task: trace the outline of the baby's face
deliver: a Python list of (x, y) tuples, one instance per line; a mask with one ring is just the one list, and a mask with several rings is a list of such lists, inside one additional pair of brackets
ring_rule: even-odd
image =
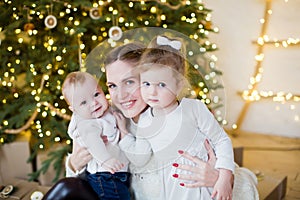
[(86, 78), (86, 80), (81, 84), (77, 84), (75, 87), (73, 93), (71, 90), (70, 100), (71, 106), (74, 112), (86, 119), (89, 119), (98, 118), (102, 116), (108, 108), (108, 102), (102, 89), (100, 88), (95, 80), (91, 78)]
[(175, 102), (176, 102), (176, 97), (180, 88), (178, 86), (178, 82), (176, 78), (175, 79), (173, 71), (171, 68), (163, 67), (154, 67), (140, 74), (141, 82), (141, 93), (143, 98), (146, 103), (152, 107), (159, 108), (166, 108)]

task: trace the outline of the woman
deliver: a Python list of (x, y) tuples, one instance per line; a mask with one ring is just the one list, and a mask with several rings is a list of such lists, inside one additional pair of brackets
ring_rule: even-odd
[[(119, 47), (115, 49), (107, 56), (106, 63), (106, 70), (107, 84), (113, 104), (122, 112), (125, 117), (130, 119), (129, 128), (132, 133), (136, 128), (136, 124), (143, 113), (147, 109), (147, 105), (142, 100), (139, 88), (140, 87), (139, 76), (133, 70), (136, 66), (143, 52), (144, 46), (135, 43), (131, 43)], [(189, 175), (179, 174), (178, 178), (185, 182), (185, 180), (193, 180), (193, 184), (185, 183), (183, 187), (189, 187), (214, 186), (218, 177), (218, 171), (214, 167), (215, 161), (216, 159), (212, 149), (209, 144), (205, 144), (209, 155), (209, 159), (208, 162), (204, 162), (197, 158), (193, 157), (186, 153), (183, 153), (183, 156), (197, 164), (193, 166), (184, 165), (179, 163), (178, 168), (192, 172), (194, 175)], [(84, 174), (85, 166), (91, 158), (87, 150), (75, 143), (73, 145), (73, 153), (67, 158), (66, 165), (66, 177), (73, 177), (80, 174)], [(247, 199), (258, 199), (256, 188), (252, 181), (251, 173), (244, 173), (244, 171), (236, 170), (234, 188), (233, 191), (243, 195), (246, 193), (251, 193), (251, 198)], [(68, 188), (68, 184), (64, 184), (67, 180), (64, 179), (56, 184), (46, 195), (45, 199), (52, 199), (48, 196), (54, 196), (51, 191), (56, 191), (56, 185), (65, 185), (67, 193), (72, 193), (72, 189)], [(148, 142), (141, 139), (139, 145), (150, 145), (146, 143)], [(67, 199), (67, 197), (63, 197), (59, 199)], [(239, 198), (243, 200), (248, 198)], [(238, 173), (245, 174), (242, 176)], [(140, 163), (135, 163), (133, 164), (137, 165)]]

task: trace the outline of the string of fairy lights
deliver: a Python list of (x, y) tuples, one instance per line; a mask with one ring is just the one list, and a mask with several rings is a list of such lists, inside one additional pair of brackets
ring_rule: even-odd
[[(71, 120), (67, 112), (66, 108), (61, 108), (58, 102), (51, 103), (46, 101), (41, 100), (40, 95), (45, 87), (49, 87), (51, 84), (55, 84), (58, 91), (60, 91), (62, 83), (60, 80), (55, 83), (49, 83), (50, 74), (43, 74), (40, 82), (36, 83), (34, 77), (29, 84), (31, 88), (31, 94), (34, 98), (36, 102), (36, 107), (33, 113), (26, 123), (19, 128), (15, 129), (6, 129), (5, 126), (8, 126), (8, 120), (3, 120), (0, 129), (4, 129), (4, 132), (8, 134), (18, 134), (23, 132), (33, 126), (34, 126), (38, 133), (40, 138), (52, 135), (51, 130), (43, 130), (42, 122), (35, 118), (39, 115), (45, 118), (49, 115), (54, 116), (59, 116), (66, 120)], [(17, 84), (15, 70), (15, 66), (19, 66), (22, 61), (17, 57), (13, 63), (7, 63), (7, 70), (0, 79), (0, 86), (11, 88)], [(30, 21), (25, 25), (24, 30), (17, 28), (14, 31), (17, 38), (17, 42), (21, 44), (26, 42), (33, 36), (38, 36), (39, 32)], [(57, 74), (61, 76), (66, 73), (62, 64), (64, 60), (64, 55), (68, 52), (67, 48), (62, 48), (55, 58), (56, 63), (48, 63), (46, 69), (50, 71), (57, 67)], [(102, 11), (103, 6), (111, 2), (110, 0), (104, 1), (100, 1), (93, 3), (93, 7), (84, 9), (81, 16), (88, 17), (97, 19)], [(39, 20), (45, 20), (50, 14), (52, 17), (52, 5), (47, 6), (48, 13), (44, 13), (34, 10), (38, 6), (34, 3), (29, 7), (24, 7), (28, 13), (28, 18), (33, 15), (37, 15)], [(201, 82), (198, 84), (201, 89), (198, 93), (204, 102), (208, 104), (212, 101), (216, 104), (222, 99), (217, 96), (210, 97), (208, 88), (204, 88), (204, 83)], [(115, 21), (114, 25), (134, 28), (135, 24), (126, 20), (123, 16), (113, 18), (107, 16), (104, 20), (108, 22)], [(77, 34), (79, 50), (78, 51), (79, 65), (82, 66), (87, 55), (84, 51), (86, 46), (81, 39), (83, 33)], [(65, 5), (65, 10), (58, 13), (60, 18), (65, 17), (71, 12), (78, 12), (77, 8), (66, 2), (57, 0), (53, 0), (53, 3), (61, 3)], [(54, 38), (50, 34), (43, 45), (45, 49), (50, 52), (57, 52), (59, 49)], [(110, 35), (106, 27), (100, 27), (99, 35), (92, 35), (90, 39), (93, 41), (101, 41)], [(194, 12), (187, 16), (181, 16), (181, 20), (187, 23), (195, 23), (197, 20)], [(213, 80), (211, 81), (217, 83), (217, 77), (215, 73), (210, 73), (204, 76), (206, 81)], [(30, 71), (33, 77), (40, 75), (37, 71), (34, 63), (29, 64)], [(64, 29), (65, 34), (74, 35), (76, 31), (71, 27), (65, 26)], [(215, 55), (210, 55), (210, 60), (209, 67), (216, 68), (215, 62), (217, 59)], [(128, 1), (128, 7), (131, 8), (136, 4), (145, 4), (146, 1)], [(227, 121), (221, 117), (223, 113), (217, 110), (217, 120), (226, 125)], [(178, 9), (164, 0), (156, 0), (158, 3), (166, 5), (171, 9)], [(81, 21), (70, 16), (68, 20), (76, 26), (80, 25)], [(209, 35), (208, 31), (204, 29), (203, 25), (199, 23), (199, 34)], [(56, 18), (52, 18), (46, 26), (50, 29), (56, 24)], [(119, 11), (112, 6), (107, 9), (116, 17)], [(20, 18), (15, 7), (13, 7), (13, 17), (17, 22)], [(0, 46), (1, 40), (5, 40), (4, 28), (0, 27)], [(18, 49), (14, 49), (13, 45), (6, 48), (7, 52), (15, 51), (18, 56)], [(12, 94), (15, 99), (23, 98), (17, 91)], [(188, 37), (196, 39), (200, 37), (197, 32)], [(206, 17), (209, 27), (210, 25), (211, 15), (209, 12)], [(217, 49), (216, 45), (206, 41), (206, 45), (211, 45), (212, 49)], [(162, 21), (166, 20), (167, 16), (162, 13), (159, 18)], [(157, 13), (157, 8), (153, 6), (150, 10), (151, 13)], [(140, 19), (144, 21), (144, 26), (150, 25), (148, 19)], [(185, 0), (180, 3), (188, 6), (191, 1)], [(3, 97), (2, 101), (3, 105), (8, 103), (6, 97)], [(59, 136), (54, 138), (55, 142), (62, 142)], [(12, 0), (4, 0), (4, 3), (11, 4)], [(4, 138), (0, 138), (0, 143), (5, 143)], [(201, 48), (200, 52), (206, 52), (206, 48)], [(35, 50), (36, 46), (32, 45), (30, 50)], [(44, 144), (40, 144), (38, 148), (43, 149)], [(167, 24), (163, 24), (163, 28), (168, 28)], [(218, 28), (214, 28), (213, 32), (218, 32)], [(65, 143), (69, 144), (72, 142), (68, 139)], [(203, 10), (203, 6), (199, 6), (199, 10)], [(63, 96), (58, 97), (63, 101)], [(199, 65), (193, 66), (197, 69)], [(198, 0), (199, 4), (203, 1)], [(188, 53), (192, 55), (193, 51)], [(190, 92), (195, 94), (195, 91)]]
[[(236, 122), (232, 126), (232, 127), (236, 135), (236, 130), (240, 129), (248, 110), (251, 103), (259, 101), (265, 99), (270, 99), (274, 102), (284, 103), (286, 102), (290, 102), (294, 103), (290, 107), (291, 110), (294, 110), (296, 107), (295, 103), (300, 103), (300, 94), (294, 94), (290, 92), (278, 91), (280, 92), (270, 91), (272, 90), (267, 91), (257, 90), (258, 84), (262, 81), (263, 77), (263, 68), (262, 64), (265, 58), (264, 53), (264, 47), (267, 45), (271, 45), (277, 48), (289, 48), (295, 46), (300, 46), (300, 38), (291, 38), (280, 40), (276, 38), (272, 39), (267, 35), (267, 27), (269, 23), (270, 16), (273, 14), (272, 5), (272, 0), (266, 0), (266, 4), (264, 14), (264, 18), (260, 19), (261, 27), (261, 31), (260, 35), (256, 41), (254, 42), (258, 47), (257, 53), (255, 57), (256, 64), (255, 69), (254, 75), (250, 78), (250, 82), (247, 89), (242, 92), (239, 92), (245, 102)], [(296, 115), (294, 118), (295, 121), (300, 121), (300, 116)], [(285, 0), (286, 4), (289, 0)]]

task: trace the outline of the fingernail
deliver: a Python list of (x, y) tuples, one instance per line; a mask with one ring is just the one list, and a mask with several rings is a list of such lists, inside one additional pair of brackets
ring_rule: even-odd
[(175, 167), (178, 167), (180, 165), (177, 163), (173, 163), (174, 168)]
[(180, 186), (184, 186), (184, 183), (180, 183)]
[(172, 175), (174, 178), (178, 178), (178, 174), (174, 174)]
[(180, 154), (183, 154), (185, 152), (182, 150), (178, 150), (179, 155)]

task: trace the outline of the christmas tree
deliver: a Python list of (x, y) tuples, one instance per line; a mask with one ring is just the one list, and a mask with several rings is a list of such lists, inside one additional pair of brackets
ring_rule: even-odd
[[(0, 78), (1, 105), (0, 110), (0, 144), (11, 142), (26, 131), (30, 133), (32, 153), (31, 160), (41, 151), (45, 150), (57, 143), (64, 144), (62, 148), (49, 154), (49, 159), (45, 161), (43, 166), (31, 175), (32, 180), (38, 177), (40, 173), (46, 171), (49, 165), (54, 163), (58, 176), (64, 165), (62, 162), (63, 158), (71, 149), (71, 141), (67, 134), (67, 127), (70, 117), (70, 113), (61, 93), (61, 86), (66, 75), (70, 72), (78, 70), (90, 52), (100, 43), (108, 39), (117, 40), (118, 34), (130, 30), (142, 27), (160, 27), (177, 31), (196, 42), (201, 47), (194, 51), (195, 61), (190, 68), (190, 75), (193, 92), (197, 98), (202, 99), (213, 112), (222, 105), (218, 96), (209, 95), (213, 91), (222, 87), (216, 77), (222, 73), (215, 68), (214, 57), (207, 57), (207, 62), (198, 62), (196, 56), (203, 55), (216, 50), (216, 45), (208, 40), (209, 32), (217, 32), (217, 28), (213, 28), (210, 18), (211, 10), (207, 9), (200, 0), (171, 0), (136, 1), (112, 0), (105, 1), (73, 0), (45, 0), (41, 1), (25, 0), (5, 0), (0, 3), (1, 20), (0, 25), (0, 55), (1, 59)], [(220, 123), (225, 123), (221, 117), (216, 116)], [(101, 79), (103, 85), (105, 80)]]

